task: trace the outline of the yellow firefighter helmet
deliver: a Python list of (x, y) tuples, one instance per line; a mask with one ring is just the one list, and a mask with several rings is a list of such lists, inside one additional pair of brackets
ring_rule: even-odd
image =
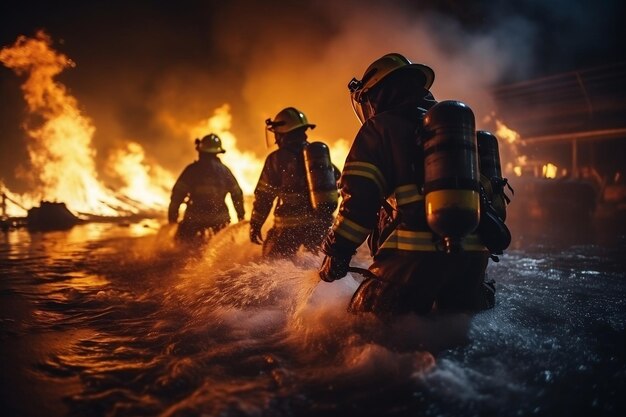
[(361, 80), (354, 78), (349, 82), (348, 87), (350, 91), (352, 104), (354, 110), (361, 123), (364, 123), (368, 118), (372, 116), (370, 109), (368, 111), (367, 93), (382, 80), (395, 71), (401, 69), (414, 71), (424, 79), (424, 88), (428, 89), (432, 86), (435, 76), (434, 71), (426, 65), (414, 63), (399, 53), (389, 53), (374, 61), (366, 70)]
[(293, 107), (287, 107), (279, 112), (275, 117), (274, 120), (268, 119), (266, 121), (266, 129), (274, 133), (287, 133), (298, 128), (305, 127), (313, 129), (317, 126), (314, 124), (310, 124), (305, 114)]
[(211, 153), (215, 154), (220, 153), (225, 153), (225, 150), (223, 149), (221, 140), (216, 134), (212, 133), (205, 136), (201, 139), (195, 139), (196, 150), (199, 152)]

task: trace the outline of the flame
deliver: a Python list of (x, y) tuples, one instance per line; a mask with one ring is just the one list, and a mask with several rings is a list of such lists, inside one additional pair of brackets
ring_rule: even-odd
[(496, 127), (496, 131), (495, 133), (497, 137), (506, 140), (510, 144), (516, 143), (520, 141), (521, 135), (517, 132), (511, 129), (507, 126), (501, 121), (495, 118)]
[[(96, 128), (91, 118), (81, 112), (78, 101), (56, 78), (61, 72), (76, 65), (71, 59), (53, 49), (51, 38), (41, 30), (33, 37), (19, 36), (14, 45), (0, 49), (0, 62), (26, 79), (21, 85), (29, 116), (24, 128), (29, 140), (27, 144), (30, 165), (27, 169), (32, 179), (32, 192), (21, 195), (12, 194), (0, 182), (0, 191), (9, 197), (3, 199), (2, 215), (17, 216), (43, 199), (63, 202), (75, 213), (115, 216), (137, 213), (147, 209), (165, 211), (175, 177), (157, 164), (149, 161), (142, 146), (132, 141), (109, 141), (113, 143), (122, 142), (122, 147), (112, 150), (107, 160), (106, 171), (120, 186), (114, 190), (99, 178), (96, 165), (96, 151), (92, 143)], [(252, 196), (265, 160), (239, 148), (236, 136), (231, 132), (232, 118), (229, 104), (223, 104), (209, 117), (192, 124), (181, 122), (162, 113), (165, 124), (192, 140), (213, 132), (221, 138), (226, 153), (220, 157), (234, 174), (245, 195)], [(333, 163), (341, 169), (350, 145), (345, 139), (328, 141)], [(229, 203), (232, 216), (235, 211)]]
[(547, 178), (552, 179), (556, 178), (558, 170), (557, 166), (551, 163), (548, 163), (542, 166), (542, 174), (544, 178)]
[(127, 144), (125, 149), (119, 149), (114, 151), (109, 160), (110, 169), (125, 182), (125, 186), (121, 188), (120, 192), (127, 196), (131, 196), (135, 200), (142, 203), (145, 206), (155, 209), (166, 207), (169, 202), (169, 195), (171, 187), (175, 180), (170, 172), (155, 164), (151, 165), (147, 163), (144, 150), (138, 143), (131, 142)]
[(165, 204), (162, 187), (149, 184), (156, 175), (159, 184), (166, 182), (174, 183), (170, 177), (157, 168), (153, 168), (150, 176), (147, 175), (148, 167), (140, 167), (144, 154), (139, 145), (132, 144), (125, 150), (118, 151), (114, 158), (122, 169), (115, 170), (126, 185), (122, 190), (123, 195), (112, 191), (99, 180), (95, 162), (96, 152), (91, 143), (95, 130), (92, 120), (81, 112), (77, 101), (55, 77), (65, 69), (76, 66), (72, 60), (52, 49), (50, 36), (40, 30), (33, 39), (20, 35), (13, 46), (0, 49), (0, 61), (17, 74), (26, 76), (22, 89), (30, 116), (40, 123), (25, 123), (25, 130), (30, 140), (27, 145), (30, 162), (30, 171), (34, 180), (34, 192), (24, 197), (25, 200), (36, 201), (42, 199), (65, 202), (69, 209), (76, 212), (112, 216), (119, 216), (120, 212), (135, 213), (146, 207)]
[(528, 158), (520, 152), (520, 146), (522, 143), (520, 134), (514, 130), (510, 128), (503, 122), (496, 117), (494, 112), (491, 115), (487, 117), (486, 121), (493, 120), (495, 124), (495, 135), (504, 141), (504, 143), (513, 155), (512, 156), (513, 161), (509, 161), (504, 164), (504, 171), (507, 173), (512, 173), (517, 176), (521, 176), (525, 167), (528, 163)]
[(523, 172), (523, 167), (527, 165), (527, 158), (525, 155), (521, 155), (516, 158), (517, 165), (512, 166), (512, 171), (517, 177), (522, 176)]
[(13, 217), (18, 217), (26, 215), (28, 209), (26, 207), (32, 206), (34, 201), (26, 196), (22, 196), (11, 193), (5, 185), (0, 180), (0, 218)]
[(350, 149), (351, 145), (346, 139), (340, 138), (334, 142), (329, 145), (329, 150), (331, 155), (331, 159), (334, 165), (336, 165), (341, 172), (343, 169), (344, 163)]
[(64, 69), (75, 65), (69, 58), (52, 50), (50, 38), (44, 32), (38, 32), (34, 38), (20, 36), (12, 47), (3, 48), (0, 52), (0, 61), (19, 75), (25, 74), (27, 78), (22, 87), (23, 92), (30, 114), (40, 116), (43, 121), (40, 126), (26, 127), (26, 131), (31, 140), (28, 144), (28, 151), (34, 175), (38, 180), (40, 186), (38, 193), (45, 198), (64, 202), (74, 210), (112, 215), (116, 213), (106, 203), (115, 203), (97, 179), (94, 162), (95, 152), (90, 145), (95, 129), (90, 119), (81, 114), (76, 99), (69, 94), (63, 85), (55, 81), (54, 77)]

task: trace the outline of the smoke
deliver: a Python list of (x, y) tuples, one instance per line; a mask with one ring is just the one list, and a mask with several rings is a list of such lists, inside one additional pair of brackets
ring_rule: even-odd
[[(473, 107), (478, 121), (495, 109), (488, 90), (502, 80), (523, 79), (543, 63), (537, 57), (547, 33), (572, 33), (573, 22), (583, 21), (587, 30), (595, 24), (580, 18), (586, 9), (581, 0), (560, 10), (532, 0), (521, 2), (516, 8), (490, 1), (480, 1), (470, 10), (451, 2), (374, 1), (316, 2), (292, 1), (256, 2), (238, 0), (227, 2), (181, 2), (158, 6), (150, 2), (119, 3), (114, 1), (103, 5), (80, 4), (52, 11), (50, 4), (28, 15), (17, 6), (4, 15), (8, 23), (2, 30), (2, 48), (14, 42), (18, 35), (33, 36), (34, 28), (43, 26), (55, 42), (55, 48), (77, 64), (60, 75), (96, 128), (93, 145), (101, 168), (115, 150), (130, 142), (141, 144), (147, 156), (175, 174), (196, 157), (192, 139), (184, 129), (210, 117), (215, 110), (228, 103), (232, 113), (232, 130), (240, 150), (249, 151), (262, 158), (266, 155), (263, 121), (287, 106), (299, 107), (317, 127), (309, 138), (333, 143), (341, 139), (351, 141), (359, 126), (350, 107), (346, 84), (353, 77), (360, 78), (368, 63), (388, 52), (401, 52), (412, 60), (431, 66), (437, 72), (433, 92), (437, 99), (459, 99)], [(17, 91), (16, 75), (0, 67), (0, 87), (7, 102), (0, 108), (0, 119), (4, 128), (0, 150), (0, 180), (10, 187), (21, 186), (15, 176), (16, 170), (28, 171), (20, 111), (25, 106)], [(548, 39), (570, 46), (573, 38), (555, 34)], [(605, 7), (590, 15), (596, 19), (619, 6)], [(567, 30), (563, 32), (552, 30), (559, 21)], [(555, 43), (554, 53), (564, 54)]]

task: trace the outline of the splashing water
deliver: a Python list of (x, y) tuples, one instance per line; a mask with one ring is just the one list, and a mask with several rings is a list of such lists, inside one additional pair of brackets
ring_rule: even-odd
[[(575, 247), (565, 251), (511, 252), (489, 270), (499, 283), (497, 309), (471, 317), (460, 313), (423, 318), (410, 315), (385, 324), (370, 315), (353, 316), (345, 309), (361, 278), (352, 275), (333, 283), (320, 282), (316, 273), (322, 255), (301, 252), (292, 260), (264, 260), (258, 246), (250, 243), (246, 221), (221, 230), (205, 247), (193, 249), (174, 245), (172, 227), (123, 228), (105, 224), (85, 224), (66, 232), (35, 234), (17, 231), (0, 236), (0, 293), (3, 297), (0, 336), (2, 344), (2, 386), (11, 387), (9, 398), (3, 393), (2, 408), (13, 415), (90, 416), (152, 415), (157, 416), (426, 415), (433, 416), (476, 415), (572, 415), (579, 409), (594, 415), (617, 415), (625, 370), (618, 347), (625, 328), (622, 266), (608, 250)], [(368, 255), (360, 251), (352, 265), (367, 266)], [(556, 395), (563, 390), (577, 394), (575, 400)]]

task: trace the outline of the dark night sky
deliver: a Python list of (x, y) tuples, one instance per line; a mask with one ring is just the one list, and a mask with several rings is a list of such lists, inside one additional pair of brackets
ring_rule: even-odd
[[(263, 120), (289, 105), (301, 108), (318, 127), (314, 133), (322, 140), (351, 139), (359, 126), (350, 109), (346, 85), (353, 76), (359, 77), (370, 61), (392, 50), (432, 66), (438, 74), (433, 90), (438, 99), (456, 98), (468, 102), (479, 115), (491, 111), (489, 88), (498, 84), (626, 60), (625, 50), (620, 45), (625, 8), (619, 0), (557, 0), (401, 1), (353, 0), (341, 1), (175, 1), (3, 1), (0, 6), (0, 47), (11, 46), (19, 35), (34, 36), (36, 29), (43, 29), (52, 37), (54, 48), (76, 62), (76, 67), (64, 71), (58, 78), (78, 100), (84, 113), (92, 119), (97, 130), (93, 142), (100, 156), (127, 140), (140, 142), (150, 156), (175, 173), (194, 156), (191, 139), (169, 129), (162, 115), (191, 123), (209, 117), (219, 105), (230, 103), (233, 120), (232, 130), (239, 140), (239, 146), (264, 156)], [(14, 177), (17, 168), (26, 164), (26, 136), (21, 127), (25, 109), (19, 86), (23, 79), (0, 65), (0, 181), (17, 190), (24, 185)]]

